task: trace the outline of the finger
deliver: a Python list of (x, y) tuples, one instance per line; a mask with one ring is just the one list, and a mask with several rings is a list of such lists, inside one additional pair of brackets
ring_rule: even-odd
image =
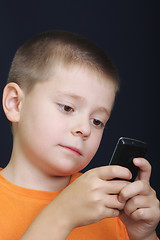
[(106, 181), (105, 183), (105, 186), (104, 186), (106, 190), (105, 193), (108, 194), (119, 194), (120, 192), (126, 185), (131, 184), (129, 181), (119, 180), (114, 180), (110, 181)]
[(123, 203), (119, 202), (118, 197), (118, 195), (107, 195), (104, 200), (104, 206), (108, 208), (116, 209), (121, 210), (124, 208), (125, 203)]
[(132, 176), (130, 171), (126, 168), (119, 166), (113, 165), (111, 166), (106, 166), (100, 167), (95, 169), (96, 172), (97, 170), (98, 177), (103, 180), (110, 180), (116, 178), (120, 178), (128, 180), (131, 179)]
[(125, 214), (129, 216), (130, 215), (137, 210), (141, 208), (148, 208), (152, 207), (153, 201), (152, 203), (152, 198), (150, 197), (143, 196), (137, 195), (139, 196), (134, 197), (128, 201), (125, 205), (123, 211), (124, 209)]
[(116, 209), (109, 208), (105, 208), (104, 213), (103, 211), (104, 217), (102, 218), (111, 218), (118, 217), (120, 214), (120, 210)]
[(149, 182), (150, 177), (151, 173), (151, 166), (147, 160), (143, 158), (135, 158), (133, 161), (133, 162), (135, 165), (135, 166), (139, 167), (138, 180), (141, 180)]
[(145, 221), (150, 222), (148, 221), (153, 221), (153, 210), (150, 208), (141, 208), (139, 209), (138, 209), (131, 214), (130, 216), (133, 220), (138, 221), (142, 220)]
[(154, 195), (154, 191), (147, 182), (143, 181), (136, 181), (132, 183), (127, 185), (123, 188), (119, 194), (119, 201), (121, 202), (125, 202), (131, 198), (137, 195), (143, 195), (145, 196), (150, 195)]

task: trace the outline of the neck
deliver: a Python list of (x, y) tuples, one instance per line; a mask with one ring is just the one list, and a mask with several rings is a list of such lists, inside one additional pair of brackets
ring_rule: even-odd
[(27, 188), (35, 190), (50, 191), (58, 191), (63, 189), (69, 184), (70, 180), (70, 176), (54, 176), (43, 172), (38, 169), (33, 165), (27, 162), (15, 160), (16, 159), (12, 156), (10, 161), (8, 165), (1, 172), (4, 177), (11, 182), (21, 187)]

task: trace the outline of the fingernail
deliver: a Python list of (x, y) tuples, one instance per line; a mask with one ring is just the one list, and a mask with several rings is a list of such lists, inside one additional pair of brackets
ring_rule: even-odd
[(136, 164), (140, 164), (141, 163), (141, 159), (137, 158), (135, 158), (134, 161)]

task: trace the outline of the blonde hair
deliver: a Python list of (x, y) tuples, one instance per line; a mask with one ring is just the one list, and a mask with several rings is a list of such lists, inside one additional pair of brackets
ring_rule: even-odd
[(102, 51), (98, 46), (89, 40), (77, 34), (65, 31), (51, 30), (37, 35), (33, 37), (26, 42), (18, 49), (13, 59), (8, 78), (8, 82), (14, 82), (18, 84), (21, 88), (27, 91), (31, 90), (36, 83), (40, 81), (46, 81), (51, 75), (56, 67), (56, 64), (62, 63), (63, 65), (77, 64), (86, 66), (101, 73), (109, 76), (115, 83), (118, 90), (119, 84), (119, 79), (118, 75), (117, 70), (112, 61), (107, 54)]

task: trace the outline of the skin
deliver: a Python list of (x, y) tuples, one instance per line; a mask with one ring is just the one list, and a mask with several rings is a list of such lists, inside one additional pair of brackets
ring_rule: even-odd
[[(71, 68), (58, 68), (55, 74), (46, 82), (36, 84), (30, 93), (25, 95), (18, 85), (12, 83), (4, 90), (4, 108), (8, 116), (8, 110), (11, 115), (17, 114), (13, 117), (15, 122), (13, 131), (14, 135), (13, 153), (9, 164), (3, 172), (5, 174), (9, 173), (10, 180), (16, 184), (25, 187), (42, 190), (51, 190), (51, 191), (63, 189), (68, 183), (72, 174), (81, 170), (89, 163), (95, 154), (99, 146), (103, 134), (104, 126), (108, 121), (114, 101), (115, 95), (115, 87), (111, 80), (101, 79), (99, 75), (78, 67)], [(40, 176), (43, 181), (44, 186), (38, 186)], [(25, 174), (25, 169), (29, 169), (30, 179), (29, 183), (29, 177)], [(10, 113), (10, 107), (14, 111)], [(22, 176), (18, 177), (21, 171)], [(17, 94), (17, 103), (15, 100)]]
[[(13, 130), (14, 140), (13, 151), (9, 165), (1, 172), (5, 177), (12, 182), (20, 186), (40, 190), (56, 191), (64, 189), (55, 200), (54, 200), (40, 213), (22, 237), (22, 240), (31, 239), (43, 239), (47, 240), (51, 239), (58, 240), (65, 239), (74, 228), (99, 221), (104, 218), (120, 216), (125, 225), (129, 235), (130, 239), (135, 240), (143, 239), (144, 240), (156, 239), (155, 229), (160, 217), (159, 202), (154, 191), (149, 184), (151, 168), (148, 162), (144, 159), (134, 160), (136, 166), (140, 168), (139, 175), (134, 183), (127, 182), (131, 177), (129, 170), (118, 166), (108, 166), (92, 169), (84, 174), (71, 184), (68, 185), (71, 175), (76, 172), (84, 168), (91, 160), (95, 154), (99, 146), (102, 136), (104, 130), (104, 126), (107, 122), (111, 113), (115, 97), (116, 87), (110, 78), (99, 74), (83, 67), (76, 66), (66, 67), (58, 67), (55, 74), (46, 82), (36, 84), (30, 93), (26, 94), (17, 84), (11, 83), (4, 89), (3, 102), (4, 110), (9, 120), (13, 122)], [(117, 180), (109, 181), (116, 177), (126, 179), (126, 181)], [(42, 181), (39, 184), (39, 177)]]

